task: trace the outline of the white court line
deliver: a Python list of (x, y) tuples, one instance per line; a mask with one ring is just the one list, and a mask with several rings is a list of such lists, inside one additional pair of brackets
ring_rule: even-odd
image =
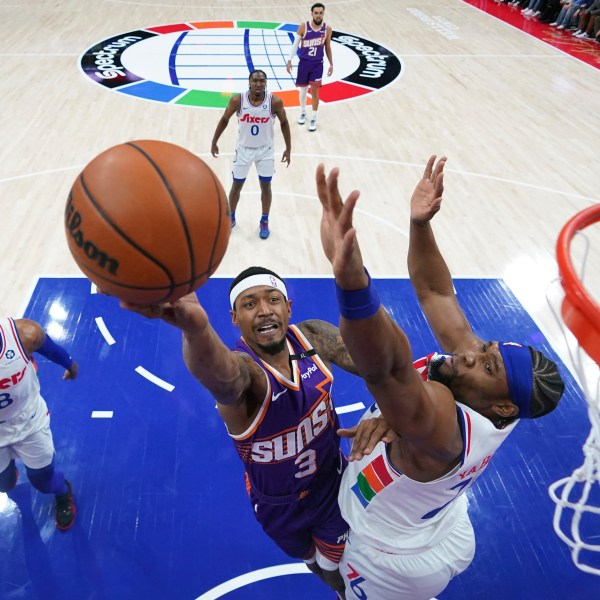
[(64, 167), (47, 170), (43, 171), (35, 172), (4, 178), (0, 178), (0, 183), (3, 183), (32, 177), (36, 177), (40, 175), (45, 175), (50, 174), (59, 173), (71, 170), (76, 169), (82, 170), (85, 165), (75, 165), (77, 166)]
[(354, 403), (354, 404), (338, 407), (335, 410), (338, 415), (345, 414), (347, 413), (365, 409), (365, 405), (361, 402)]
[(113, 416), (113, 411), (101, 411), (95, 410), (97, 411), (92, 411), (91, 416), (91, 418), (105, 419), (114, 417)]
[[(528, 188), (572, 198), (585, 200), (595, 204), (598, 199), (579, 194), (511, 179), (445, 167), (444, 171), (448, 173), (455, 173), (463, 176), (472, 177)], [(303, 153), (295, 153), (294, 156), (300, 158), (316, 158), (322, 160), (330, 159), (378, 163), (383, 165), (387, 164), (415, 168), (422, 172), (424, 163), (416, 163), (405, 161), (358, 156)], [(0, 184), (7, 182), (24, 179), (41, 175), (54, 173), (76, 169), (82, 169), (84, 165), (80, 165), (20, 175), (7, 178), (0, 178)], [(285, 195), (315, 198), (315, 196), (289, 193)], [(219, 156), (233, 156), (234, 152), (222, 152)], [(210, 153), (196, 153), (200, 157), (211, 157)], [(383, 218), (375, 217), (384, 222)], [(242, 192), (246, 194), (255, 192)], [(577, 59), (579, 63), (583, 62)]]
[(108, 330), (106, 326), (102, 317), (95, 317), (95, 321), (101, 333), (108, 345), (112, 345), (116, 343), (115, 339), (113, 337)]
[(215, 600), (230, 592), (255, 582), (268, 579), (279, 576), (301, 574), (310, 574), (308, 567), (303, 563), (292, 563), (288, 564), (269, 567), (250, 572), (234, 578), (215, 587), (201, 595), (195, 600)]
[(151, 373), (142, 366), (138, 366), (135, 370), (140, 375), (156, 385), (170, 392), (173, 391), (175, 386), (161, 379), (155, 375)]

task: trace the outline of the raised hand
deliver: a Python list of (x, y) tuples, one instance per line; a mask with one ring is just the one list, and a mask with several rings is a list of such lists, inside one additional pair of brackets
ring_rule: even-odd
[(447, 158), (444, 156), (439, 159), (435, 165), (436, 155), (432, 155), (428, 161), (422, 178), (413, 192), (411, 199), (411, 211), (410, 215), (411, 221), (417, 224), (421, 224), (430, 221), (436, 213), (440, 210), (441, 206), (443, 190), (443, 181), (444, 175), (443, 171)]
[(322, 215), (320, 229), (322, 245), (326, 256), (332, 265), (335, 277), (339, 286), (348, 290), (365, 288), (367, 284), (367, 277), (365, 273), (361, 254), (352, 220), (355, 206), (360, 194), (357, 190), (352, 191), (343, 203), (338, 187), (339, 169), (335, 168), (325, 177), (324, 165), (320, 164), (317, 168), (316, 176), (317, 192), (322, 208)]

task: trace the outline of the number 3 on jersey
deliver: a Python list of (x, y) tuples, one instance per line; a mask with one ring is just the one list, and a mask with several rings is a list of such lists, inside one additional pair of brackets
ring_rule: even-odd
[(295, 463), (298, 467), (298, 471), (295, 475), (296, 478), (302, 478), (311, 475), (315, 473), (317, 469), (316, 464), (316, 451), (313, 449), (309, 449), (303, 452), (296, 458)]

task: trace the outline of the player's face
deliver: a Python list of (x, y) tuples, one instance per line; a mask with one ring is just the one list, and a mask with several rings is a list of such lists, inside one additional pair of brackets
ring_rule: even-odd
[(285, 299), (281, 291), (267, 286), (256, 286), (243, 292), (235, 301), (235, 311), (231, 312), (234, 325), (240, 327), (242, 335), (248, 344), (258, 353), (263, 352), (270, 355), (274, 355), (284, 350), (286, 342), (286, 334), (291, 313), (291, 303)]
[(252, 97), (262, 97), (266, 88), (267, 82), (266, 77), (261, 73), (256, 73), (252, 75), (249, 81), (250, 92)]
[(464, 353), (448, 356), (441, 365), (432, 365), (429, 372), (430, 379), (440, 382), (450, 388), (456, 400), (460, 401), (488, 417), (494, 414), (489, 413), (494, 402), (510, 398), (509, 388), (502, 358), (500, 354), (497, 342), (488, 342), (477, 348)]
[(317, 25), (321, 25), (323, 21), (324, 15), (324, 9), (319, 7), (312, 10), (312, 17), (313, 23)]

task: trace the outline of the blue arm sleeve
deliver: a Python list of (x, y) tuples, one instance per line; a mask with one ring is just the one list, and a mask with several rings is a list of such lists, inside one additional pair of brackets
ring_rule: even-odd
[(73, 360), (69, 354), (61, 347), (52, 340), (47, 333), (45, 340), (41, 347), (36, 351), (53, 362), (62, 366), (67, 370), (70, 370), (73, 364)]

